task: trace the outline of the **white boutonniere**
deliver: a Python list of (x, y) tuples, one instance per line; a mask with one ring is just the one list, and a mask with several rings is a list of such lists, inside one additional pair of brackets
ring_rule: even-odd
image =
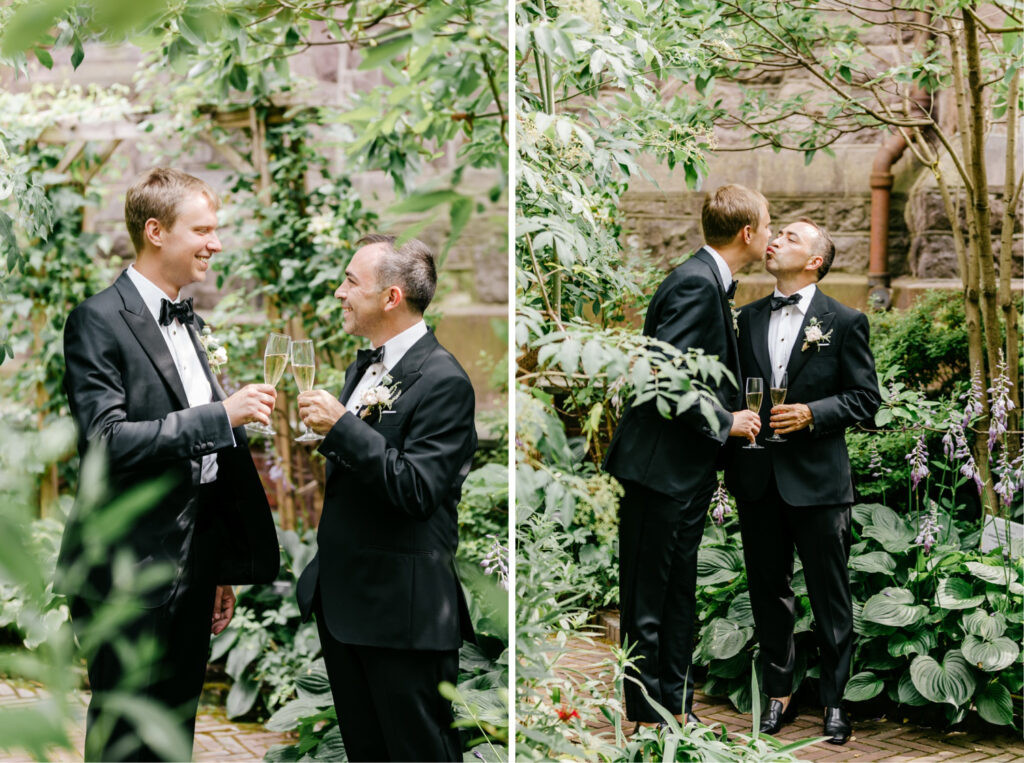
[(209, 326), (204, 326), (199, 338), (202, 346), (206, 354), (208, 362), (212, 369), (217, 372), (220, 366), (226, 364), (228, 361), (226, 346), (219, 341), (213, 334)]
[(729, 302), (732, 318), (733, 328), (736, 335), (739, 336), (738, 318), (741, 312), (736, 308), (734, 299), (730, 299)]
[(389, 375), (385, 375), (382, 379), (380, 384), (365, 391), (360, 400), (362, 408), (359, 414), (360, 419), (366, 419), (375, 413), (380, 421), (384, 410), (389, 410), (401, 394), (398, 388), (401, 382), (394, 382)]
[(829, 341), (832, 334), (831, 328), (828, 332), (823, 333), (821, 329), (821, 325), (816, 318), (812, 318), (804, 330), (804, 340), (801, 350), (806, 351), (813, 345), (819, 350), (823, 347), (829, 346)]

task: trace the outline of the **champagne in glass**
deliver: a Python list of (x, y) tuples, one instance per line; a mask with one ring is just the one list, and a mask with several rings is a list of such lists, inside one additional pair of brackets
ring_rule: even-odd
[[(756, 414), (759, 414), (763, 399), (763, 379), (759, 377), (748, 377), (746, 380), (746, 401), (748, 410)], [(762, 449), (762, 447), (755, 442), (743, 446), (744, 449)]]
[[(286, 369), (290, 353), (291, 338), (286, 335), (271, 333), (268, 339), (264, 355), (264, 375), (265, 383), (276, 387)], [(270, 426), (257, 423), (246, 424), (247, 431), (270, 435), (275, 434), (275, 430)]]
[[(312, 340), (300, 340), (292, 342), (291, 355), (292, 369), (296, 384), (300, 392), (310, 391), (313, 387), (315, 372), (315, 360), (314, 345)], [(302, 427), (302, 434), (294, 440), (298, 442), (315, 442), (324, 438), (320, 435), (307, 429), (304, 422), (300, 422)]]
[[(770, 391), (770, 396), (773, 407), (784, 403), (787, 394), (788, 386), (788, 374), (784, 372), (778, 382), (773, 381)], [(785, 438), (780, 437), (777, 433), (773, 432), (771, 436), (765, 439), (769, 442), (786, 442)]]

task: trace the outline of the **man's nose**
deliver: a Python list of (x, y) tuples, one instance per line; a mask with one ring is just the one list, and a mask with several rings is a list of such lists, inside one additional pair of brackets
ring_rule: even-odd
[(215, 233), (211, 233), (211, 240), (207, 243), (207, 247), (210, 251), (215, 252), (222, 251), (222, 245), (219, 239)]

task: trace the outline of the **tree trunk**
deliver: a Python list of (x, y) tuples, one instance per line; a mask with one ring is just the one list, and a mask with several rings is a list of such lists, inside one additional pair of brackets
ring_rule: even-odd
[(968, 165), (970, 169), (974, 189), (973, 212), (977, 234), (977, 257), (980, 267), (980, 300), (984, 329), (985, 347), (990, 375), (994, 376), (1001, 344), (997, 304), (997, 290), (991, 234), (991, 216), (985, 155), (985, 113), (983, 75), (976, 23), (972, 14), (966, 11), (963, 15), (970, 111), (971, 151)]
[[(1009, 412), (1007, 427), (1011, 430), (1020, 430), (1022, 393), (1019, 369), (1020, 357), (1020, 334), (1018, 328), (1019, 317), (1014, 296), (1011, 290), (1012, 260), (1012, 247), (1019, 200), (1015, 173), (1017, 165), (1017, 129), (1020, 70), (1014, 72), (1009, 84), (1007, 98), (1007, 142), (1005, 162), (1006, 169), (1003, 195), (1004, 209), (1001, 221), (1001, 229), (999, 287), (999, 304), (1003, 312), (1006, 335), (1006, 356), (1011, 388), (1010, 392), (1015, 408)], [(1018, 453), (1020, 448), (1020, 438), (1010, 437), (1007, 444), (1009, 448), (1011, 461)]]

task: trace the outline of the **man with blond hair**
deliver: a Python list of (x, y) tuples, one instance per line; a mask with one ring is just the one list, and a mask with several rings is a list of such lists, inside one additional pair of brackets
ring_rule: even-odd
[[(110, 287), (85, 300), (70, 313), (64, 331), (65, 386), (78, 431), (78, 449), (83, 458), (95, 447), (106, 461), (111, 496), (160, 479), (169, 490), (134, 522), (97, 565), (85, 551), (90, 541), (91, 486), (82, 485), (63, 538), (55, 590), (69, 596), (73, 622), (78, 633), (99, 615), (107, 599), (118, 590), (116, 570), (126, 549), (134, 580), (152, 579), (159, 570), (170, 570), (169, 578), (145, 591), (117, 636), (119, 643), (104, 643), (86, 656), (92, 698), (87, 715), (86, 760), (159, 760), (167, 751), (150, 746), (148, 730), (129, 722), (124, 696), (158, 703), (177, 715), (190, 745), (204, 678), (210, 637), (226, 628), (235, 607), (231, 585), (274, 581), (279, 565), (279, 551), (269, 506), (247, 446), (244, 423), (268, 423), (275, 399), (274, 387), (254, 383), (227, 397), (213, 376), (198, 338), (202, 323), (180, 289), (206, 279), (212, 257), (222, 249), (216, 233), (219, 199), (206, 182), (173, 169), (157, 168), (144, 173), (127, 191), (124, 218), (138, 257)], [(155, 658), (151, 665), (138, 665), (133, 657), (145, 643), (155, 644)]]
[[(692, 663), (696, 585), (696, 561), (710, 499), (716, 486), (716, 465), (729, 436), (753, 439), (760, 427), (758, 416), (744, 409), (737, 385), (723, 377), (713, 388), (715, 424), (711, 425), (696, 405), (679, 415), (663, 417), (652, 400), (629, 408), (617, 428), (603, 466), (622, 483), (625, 493), (621, 502), (619, 535), (621, 639), (636, 663), (625, 685), (626, 717), (646, 726), (662, 720), (650, 699), (684, 721), (700, 722), (692, 711), (693, 688)], [(681, 352), (700, 350), (715, 357), (740, 381), (737, 341), (729, 302), (734, 286), (733, 273), (762, 258), (771, 234), (767, 202), (761, 194), (739, 185), (726, 185), (708, 196), (701, 211), (705, 245), (664, 279), (649, 305), (643, 334), (671, 344)]]

